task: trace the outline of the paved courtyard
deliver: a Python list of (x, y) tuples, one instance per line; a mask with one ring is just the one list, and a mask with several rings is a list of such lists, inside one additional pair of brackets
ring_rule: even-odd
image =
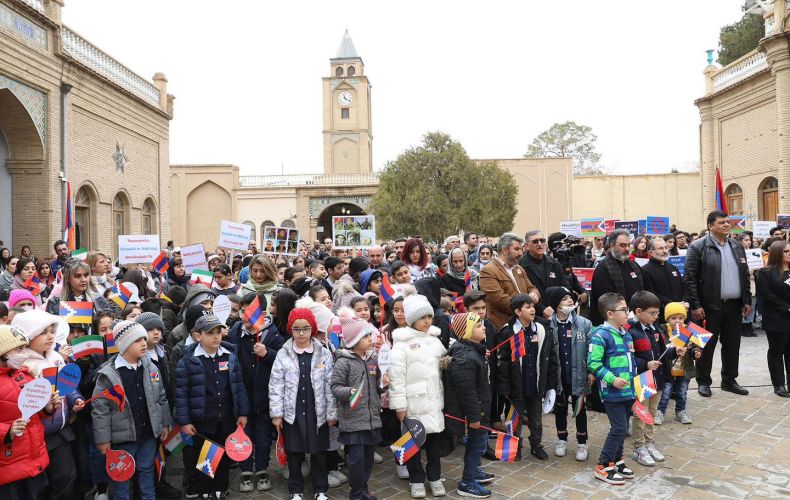
[[(572, 437), (567, 456), (560, 459), (552, 454), (556, 438), (553, 415), (544, 416), (544, 444), (551, 457), (543, 463), (527, 453), (521, 462), (509, 463), (483, 461), (484, 469), (499, 476), (492, 486), (493, 498), (560, 498), (564, 499), (599, 498), (693, 498), (697, 500), (720, 497), (737, 498), (767, 498), (790, 497), (790, 399), (779, 398), (773, 394), (766, 366), (767, 341), (764, 332), (756, 338), (744, 338), (742, 343), (740, 383), (745, 386), (765, 385), (765, 387), (750, 387), (750, 396), (742, 397), (715, 389), (712, 399), (701, 398), (697, 393), (695, 381), (690, 388), (688, 408), (694, 420), (693, 425), (684, 425), (674, 421), (674, 402), (670, 402), (667, 423), (657, 428), (656, 443), (666, 456), (666, 461), (652, 468), (639, 466), (633, 459), (626, 462), (635, 470), (636, 478), (623, 486), (610, 486), (594, 479), (592, 469), (608, 429), (608, 422), (604, 414), (589, 414), (590, 460), (583, 463), (574, 460), (575, 444)], [(370, 485), (373, 493), (384, 499), (408, 499), (408, 481), (398, 479), (389, 449), (378, 449), (386, 462), (375, 467)], [(237, 470), (233, 472), (231, 499), (260, 498), (289, 499), (286, 481), (270, 468), (273, 488), (266, 493), (238, 493)], [(453, 454), (442, 460), (442, 471), (449, 497), (458, 497), (454, 490), (461, 475), (463, 447), (459, 445)], [(346, 485), (329, 491), (330, 498), (348, 498), (348, 489)], [(718, 384), (719, 356), (717, 347), (714, 382)], [(307, 479), (306, 498), (313, 496)], [(626, 451), (631, 452), (630, 438), (626, 438)], [(180, 476), (171, 482), (180, 485)]]

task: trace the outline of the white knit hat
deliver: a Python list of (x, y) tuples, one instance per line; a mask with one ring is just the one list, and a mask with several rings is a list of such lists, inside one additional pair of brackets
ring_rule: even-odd
[(58, 316), (51, 315), (40, 309), (35, 309), (21, 313), (16, 314), (10, 324), (20, 329), (24, 332), (27, 339), (31, 341), (45, 331), (48, 327), (53, 325), (57, 327), (58, 323)]
[(427, 298), (422, 295), (416, 294), (418, 295), (409, 295), (404, 298), (403, 305), (406, 322), (410, 326), (419, 319), (427, 315), (433, 316), (434, 310)]
[(330, 331), (330, 326), (333, 321), (337, 324), (338, 320), (331, 310), (322, 304), (314, 301), (308, 297), (297, 300), (295, 307), (298, 308), (306, 308), (310, 309), (314, 316), (318, 330), (321, 332), (328, 334)]
[(141, 338), (147, 338), (147, 331), (141, 324), (134, 321), (125, 320), (120, 322), (112, 328), (116, 346), (119, 351), (120, 356), (135, 342)]

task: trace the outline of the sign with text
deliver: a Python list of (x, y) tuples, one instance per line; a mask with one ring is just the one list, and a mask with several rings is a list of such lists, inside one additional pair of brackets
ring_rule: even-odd
[(630, 221), (614, 221), (614, 229), (623, 229), (630, 232), (632, 241), (639, 233), (639, 220), (634, 220)]
[(764, 267), (764, 263), (762, 253), (763, 252), (759, 249), (752, 249), (746, 250), (747, 265), (750, 271), (758, 270)]
[(679, 256), (669, 256), (668, 262), (673, 265), (678, 269), (680, 275), (683, 276), (685, 270), (686, 256), (677, 255)]
[(208, 270), (208, 264), (206, 260), (204, 247), (202, 243), (190, 245), (181, 247), (181, 255), (186, 274), (191, 274), (195, 269)]
[(590, 218), (588, 219), (581, 219), (581, 231), (582, 237), (606, 236), (606, 223), (604, 218)]
[(246, 224), (223, 220), (222, 219), (221, 224), (218, 246), (224, 248), (241, 251), (246, 251), (250, 242), (252, 227)]
[(746, 229), (746, 217), (742, 215), (730, 215), (729, 218), (731, 225), (731, 233), (736, 234), (743, 233)]
[(647, 216), (646, 221), (646, 235), (663, 235), (669, 233), (669, 217)]
[(564, 233), (567, 236), (575, 236), (580, 238), (582, 237), (581, 228), (581, 220), (575, 220), (573, 221), (561, 221), (560, 226), (560, 232)]
[(591, 286), (594, 272), (594, 268), (579, 268), (573, 267), (572, 271), (577, 278), (580, 284), (587, 290), (591, 290)]
[(287, 255), (297, 255), (299, 251), (300, 232), (298, 229), (282, 227), (266, 226), (264, 230), (263, 253), (275, 253)]
[(642, 219), (638, 220), (638, 235), (642, 235), (646, 234), (647, 228), (647, 223), (646, 219)]
[(777, 225), (775, 221), (752, 221), (752, 229), (754, 238), (762, 239), (766, 239), (770, 237), (770, 229)]
[(605, 220), (605, 231), (607, 236), (611, 234), (614, 230), (615, 228), (615, 224), (619, 221), (612, 219), (609, 219)]
[(776, 225), (781, 227), (784, 229), (790, 229), (790, 214), (781, 214), (777, 215), (777, 223)]
[(363, 248), (375, 245), (376, 238), (375, 225), (375, 216), (371, 215), (363, 216), (332, 216), (332, 231), (334, 248), (349, 249), (354, 247)]
[(118, 235), (118, 244), (119, 250), (118, 254), (120, 264), (151, 264), (161, 254), (159, 235)]

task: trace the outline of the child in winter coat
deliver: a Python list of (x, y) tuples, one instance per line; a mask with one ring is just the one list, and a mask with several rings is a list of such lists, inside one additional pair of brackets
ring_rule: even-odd
[[(349, 472), (350, 500), (366, 500), (372, 496), (368, 488), (368, 484), (374, 461), (374, 448), (381, 440), (380, 400), (379, 400), (381, 375), (372, 346), (370, 323), (354, 316), (354, 311), (348, 308), (340, 308), (338, 312), (346, 349), (337, 350), (337, 359), (334, 365), (331, 386), (332, 393), (338, 401), (339, 425), (339, 442), (345, 445), (346, 462)], [(385, 377), (384, 384), (388, 382)]]
[[(388, 322), (381, 329), (381, 334), (375, 341), (374, 345), (378, 355), (383, 349), (391, 354), (393, 342), (392, 333), (395, 329), (407, 327), (403, 305), (404, 298), (401, 294), (397, 296), (385, 305), (385, 310)], [(389, 395), (389, 388), (380, 397), (382, 411), (381, 415), (383, 442), (387, 447), (395, 442), (401, 435), (400, 423), (394, 411), (390, 406)], [(399, 465), (396, 460), (396, 473), (400, 479), (409, 479), (409, 474), (406, 465)], [(384, 375), (389, 375), (389, 360), (387, 366), (382, 371)], [(388, 361), (390, 358), (390, 354), (386, 355)]]
[(418, 420), (423, 424), (427, 437), (422, 449), (427, 454), (427, 474), (421, 462), (421, 452), (415, 455), (406, 463), (409, 474), (410, 490), (412, 498), (424, 498), (426, 494), (424, 483), (427, 477), (433, 496), (443, 496), (447, 493), (441, 481), (440, 446), (439, 434), (444, 430), (443, 408), (444, 404), (444, 391), (441, 378), (440, 361), (447, 351), (440, 340), (441, 330), (433, 325), (434, 308), (423, 295), (408, 295), (402, 303), (408, 327), (396, 329), (392, 334), (393, 342), (390, 369), (390, 406), (401, 421), (407, 416)]
[(465, 450), (463, 476), (457, 488), (458, 495), (482, 498), (490, 496), (492, 492), (481, 485), (494, 481), (495, 475), (480, 470), (480, 460), (486, 451), (488, 439), (488, 431), (480, 427), (490, 425), (489, 413), (491, 396), (485, 343), (486, 339), (486, 330), (481, 317), (473, 313), (455, 314), (451, 319), (451, 325), (457, 341), (453, 343), (448, 351), (448, 355), (451, 359), (445, 373), (445, 410), (448, 415), (466, 421), (468, 428), (457, 420), (448, 418), (446, 425), (455, 434), (462, 436), (466, 430), (467, 440)]
[[(156, 481), (155, 458), (157, 438), (164, 439), (167, 435), (172, 422), (164, 387), (158, 369), (147, 356), (147, 336), (144, 326), (132, 321), (121, 321), (113, 329), (118, 354), (110, 358), (99, 370), (93, 396), (100, 396), (92, 402), (94, 440), (99, 451), (104, 455), (109, 448), (127, 451), (135, 459), (139, 495), (142, 500), (156, 500)], [(99, 395), (116, 385), (122, 385), (125, 396), (125, 409), (121, 412), (117, 403)], [(113, 482), (113, 497), (119, 499), (131, 499), (130, 481)]]
[(0, 471), (0, 499), (42, 499), (47, 483), (46, 470), (50, 462), (44, 438), (44, 429), (41, 418), (48, 418), (54, 413), (55, 405), (60, 403), (60, 398), (55, 395), (41, 413), (34, 414), (28, 421), (23, 420), (17, 403), (22, 387), (35, 378), (26, 367), (13, 368), (8, 365), (9, 355), (21, 353), (28, 344), (25, 334), (18, 328), (6, 325), (0, 325), (0, 437)]
[[(675, 399), (675, 420), (683, 424), (691, 424), (692, 420), (686, 408), (688, 383), (696, 374), (695, 362), (701, 358), (702, 349), (690, 343), (683, 347), (670, 347), (666, 357), (670, 356), (662, 366), (663, 372), (663, 388), (656, 415), (655, 425), (662, 425), (670, 399)], [(667, 321), (668, 336), (673, 334), (677, 326), (681, 326), (685, 323), (687, 316), (687, 311), (683, 303), (675, 302), (666, 304), (664, 314)]]
[(320, 342), (313, 338), (318, 330), (315, 319), (310, 309), (296, 308), (291, 311), (288, 318), (288, 330), (292, 336), (279, 351), (273, 364), (269, 386), (269, 410), (273, 425), (284, 437), (284, 443), (288, 456), (288, 488), (293, 500), (302, 500), (304, 491), (304, 483), (301, 468), (306, 453), (310, 454), (314, 494), (315, 500), (327, 500), (328, 482), (325, 451), (329, 448), (329, 427), (337, 424), (337, 412), (330, 385), (333, 369), (332, 353)]

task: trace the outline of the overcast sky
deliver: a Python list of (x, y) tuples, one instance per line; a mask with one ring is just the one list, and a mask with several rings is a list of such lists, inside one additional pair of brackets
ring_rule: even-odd
[(176, 100), (170, 138), (170, 163), (230, 163), (240, 166), (242, 174), (277, 174), (317, 172), (323, 169), (322, 136), (322, 77), (329, 76), (329, 58), (333, 57), (347, 27), (372, 84), (374, 170), (379, 170), (405, 149), (418, 144), (426, 131), (443, 130), (462, 143), (472, 158), (521, 158), (533, 137), (556, 122), (571, 120), (593, 127), (603, 162), (617, 173), (665, 172), (698, 161), (698, 111), (692, 102), (703, 94), (706, 49), (716, 48), (720, 26), (739, 20), (741, 0), (663, 1), (659, 2), (584, 0), (546, 1), (411, 1), (390, 2), (147, 0), (67, 0), (63, 13), (65, 24), (149, 80), (157, 70), (165, 73)]

